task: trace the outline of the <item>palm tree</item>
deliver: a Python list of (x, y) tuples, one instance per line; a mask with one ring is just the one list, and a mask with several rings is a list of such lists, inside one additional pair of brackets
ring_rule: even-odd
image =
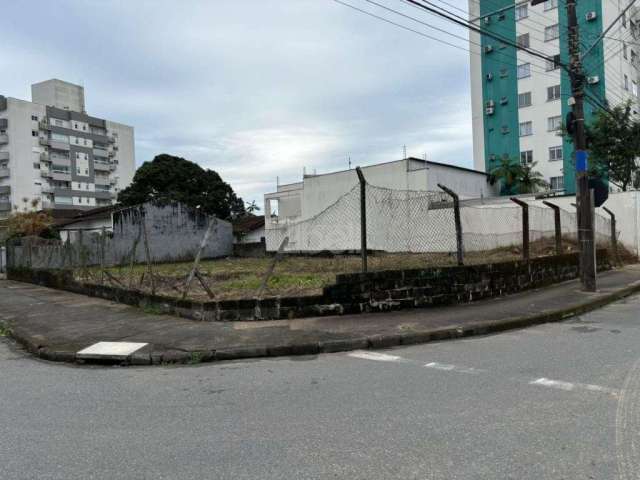
[(535, 193), (540, 189), (547, 189), (549, 186), (542, 174), (534, 169), (537, 163), (536, 161), (528, 165), (522, 165), (520, 175), (517, 182), (519, 193)]
[(497, 180), (502, 183), (501, 191), (505, 194), (513, 194), (523, 173), (523, 168), (519, 161), (515, 161), (507, 157), (503, 157), (498, 165), (494, 168), (490, 172), (493, 181)]
[(255, 200), (254, 199), (251, 203), (247, 203), (246, 210), (249, 214), (252, 214), (260, 210), (260, 207), (257, 205)]

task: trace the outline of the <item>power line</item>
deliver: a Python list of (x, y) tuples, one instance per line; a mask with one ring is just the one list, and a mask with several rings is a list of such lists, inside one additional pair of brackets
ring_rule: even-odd
[[(424, 37), (469, 53), (473, 55), (482, 56), (481, 52), (475, 52), (467, 48), (457, 45), (451, 43), (424, 33), (375, 14), (350, 4), (341, 0), (332, 0), (337, 3), (384, 22), (411, 32)], [(439, 29), (414, 18), (401, 13), (387, 7), (382, 7), (399, 14), (431, 28)], [(533, 74), (547, 76), (551, 78), (558, 79), (557, 75), (546, 73), (541, 70), (539, 71), (534, 70)], [(496, 60), (496, 63), (507, 66), (518, 67), (517, 63)], [(457, 38), (463, 39), (466, 43), (470, 43), (468, 39), (446, 32), (451, 35)], [(499, 52), (495, 52), (504, 58), (510, 58)], [(532, 67), (543, 68), (536, 64), (533, 64)], [(474, 42), (470, 42), (477, 46), (482, 46)], [(376, 3), (372, 1), (368, 3)]]
[[(449, 15), (450, 12), (445, 9), (440, 10), (418, 2), (415, 0), (404, 0), (407, 2), (414, 4), (431, 13), (463, 27), (494, 39), (511, 46), (519, 50), (527, 52), (546, 61), (550, 58), (543, 53), (538, 52), (529, 48), (525, 48), (510, 40), (493, 33), (484, 30), (468, 22), (457, 19)], [(560, 66), (567, 68), (564, 64)]]

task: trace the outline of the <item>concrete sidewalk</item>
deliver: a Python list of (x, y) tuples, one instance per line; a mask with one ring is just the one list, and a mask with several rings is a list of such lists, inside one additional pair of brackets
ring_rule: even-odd
[(419, 343), (493, 332), (559, 320), (594, 309), (618, 299), (640, 291), (640, 264), (600, 274), (598, 293), (580, 292), (578, 280), (509, 296), (457, 306), (371, 314), (270, 321), (240, 322), (198, 322), (165, 315), (154, 315), (139, 309), (108, 301), (24, 283), (0, 280), (0, 322), (14, 338), (34, 354), (49, 360), (74, 362), (78, 351), (101, 341), (120, 341), (149, 343), (128, 358), (125, 363), (142, 364), (181, 363), (283, 355), (310, 354)]

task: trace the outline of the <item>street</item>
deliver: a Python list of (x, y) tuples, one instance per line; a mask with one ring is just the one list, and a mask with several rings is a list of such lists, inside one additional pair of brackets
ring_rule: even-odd
[(336, 478), (361, 479), (631, 479), (640, 476), (640, 456), (633, 443), (640, 426), (640, 299), (639, 295), (565, 322), (469, 339), (382, 350), (171, 367), (76, 367), (35, 360), (6, 339), (0, 340), (0, 478), (5, 479), (313, 479)]

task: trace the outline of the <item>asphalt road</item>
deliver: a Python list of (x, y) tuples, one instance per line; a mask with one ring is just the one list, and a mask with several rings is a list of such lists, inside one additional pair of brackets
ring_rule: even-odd
[(6, 340), (0, 341), (0, 479), (325, 479), (640, 479), (640, 322), (640, 296), (569, 321), (489, 336), (381, 351), (174, 367), (74, 367), (33, 360)]

